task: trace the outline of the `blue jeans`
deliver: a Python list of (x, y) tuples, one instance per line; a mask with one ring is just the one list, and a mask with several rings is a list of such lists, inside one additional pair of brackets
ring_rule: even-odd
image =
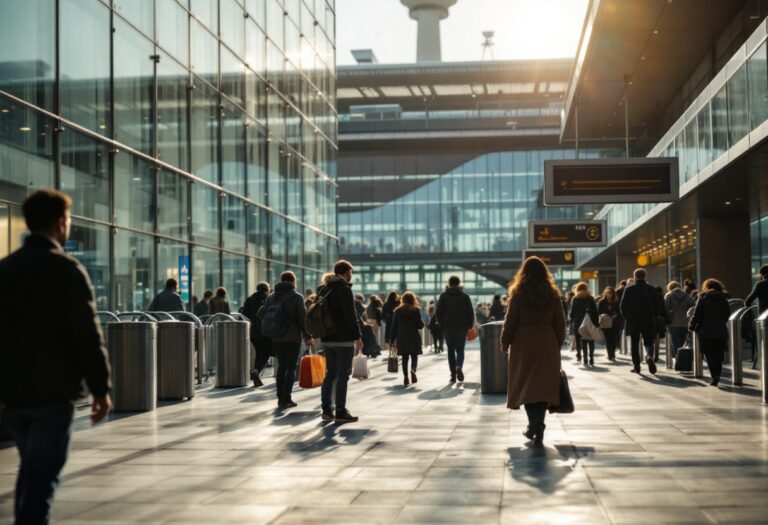
[(445, 330), (444, 335), (447, 348), (449, 366), (451, 374), (455, 374), (457, 368), (462, 368), (463, 366), (465, 353), (464, 352), (466, 342), (467, 332), (466, 330), (458, 331), (453, 331)]
[(59, 483), (59, 474), (67, 459), (72, 431), (73, 407), (67, 404), (27, 408), (7, 409), (8, 422), (20, 456), (20, 465), (16, 485), (14, 511), (17, 525), (32, 524), (48, 524), (50, 517), (50, 513), (55, 491)]
[(333, 405), (331, 397), (334, 380), (336, 380), (336, 411), (339, 412), (346, 410), (346, 402), (348, 381), (352, 371), (352, 362), (354, 354), (354, 347), (339, 347), (325, 346), (326, 374), (321, 389), (321, 403), (324, 410), (330, 410)]
[(278, 397), (283, 396), (291, 396), (293, 387), (295, 380), (295, 371), (301, 346), (301, 342), (293, 342), (289, 341), (281, 342), (273, 341), (271, 344), (273, 353), (277, 358), (278, 362), (276, 372), (276, 389)]
[(669, 326), (668, 329), (671, 337), (672, 345), (672, 356), (676, 357), (678, 351), (685, 343), (687, 336), (688, 331), (687, 327), (677, 327)]

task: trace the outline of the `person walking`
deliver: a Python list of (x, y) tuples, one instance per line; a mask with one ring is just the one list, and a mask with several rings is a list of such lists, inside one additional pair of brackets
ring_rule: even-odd
[[(574, 293), (573, 288), (565, 294), (564, 307), (564, 318), (566, 321), (570, 318), (570, 313), (571, 309), (572, 301), (575, 296), (575, 291)], [(576, 342), (575, 335), (573, 332), (571, 323), (567, 321), (566, 326), (569, 351), (576, 351)]]
[(615, 355), (620, 329), (618, 320), (620, 315), (619, 310), (620, 304), (613, 287), (606, 287), (601, 298), (597, 301), (598, 319), (598, 325), (604, 335), (607, 353), (609, 361), (615, 361)]
[(546, 411), (549, 406), (558, 404), (560, 397), (560, 350), (565, 337), (565, 322), (562, 312), (560, 293), (551, 274), (542, 260), (537, 257), (530, 257), (525, 260), (515, 276), (509, 290), (509, 303), (501, 335), (501, 349), (508, 354), (508, 380), (507, 407), (516, 411), (522, 404), (525, 408), (529, 423), (524, 435), (538, 446), (543, 444)]
[[(418, 365), (418, 356), (422, 354), (421, 331), (424, 327), (424, 323), (421, 317), (419, 302), (412, 292), (407, 292), (402, 296), (401, 305), (395, 310), (393, 318), (392, 337), (395, 342), (398, 355), (402, 357), (402, 368), (404, 376), (404, 386), (418, 382), (416, 372)], [(409, 357), (411, 362), (410, 367), (410, 381), (409, 378)]]
[(250, 324), (249, 339), (254, 348), (255, 357), (253, 367), (249, 373), (255, 387), (263, 386), (263, 382), (260, 376), (268, 361), (273, 356), (271, 339), (263, 335), (261, 329), (261, 323), (258, 315), (265, 302), (270, 293), (270, 285), (264, 281), (257, 284), (256, 291), (248, 297), (239, 311), (250, 320)]
[[(30, 233), (22, 247), (0, 262), (0, 325), (3, 341), (0, 350), (0, 402), (5, 405), (7, 421), (20, 458), (15, 490), (14, 515), (16, 524), (47, 524), (61, 472), (69, 454), (75, 402), (84, 395), (82, 384), (84, 380), (92, 397), (90, 420), (94, 424), (102, 420), (110, 410), (110, 370), (104, 340), (96, 312), (91, 282), (85, 269), (76, 259), (66, 254), (62, 247), (69, 237), (72, 200), (62, 192), (45, 189), (33, 192), (22, 204), (22, 213)], [(41, 300), (55, 315), (47, 316), (42, 330), (39, 318), (30, 313), (40, 310)]]
[(394, 311), (400, 304), (400, 298), (397, 292), (392, 291), (389, 294), (383, 306), (382, 313), (385, 331), (384, 341), (387, 345), (390, 352), (391, 353), (394, 347), (394, 342), (391, 337), (391, 333)]
[(215, 297), (210, 301), (210, 312), (212, 315), (217, 313), (221, 313), (230, 314), (230, 307), (229, 303), (227, 299), (227, 290), (223, 287), (218, 287), (215, 293)]
[(673, 358), (677, 356), (677, 352), (685, 343), (688, 331), (688, 320), (687, 313), (690, 308), (695, 306), (695, 302), (681, 287), (680, 283), (676, 281), (670, 281), (667, 286), (668, 291), (664, 298), (665, 307), (669, 321), (668, 329), (670, 334), (672, 348), (670, 350)]
[(205, 290), (202, 300), (195, 305), (193, 313), (198, 317), (201, 317), (206, 315), (210, 315), (210, 302), (213, 297), (213, 292), (210, 290)]
[(168, 312), (185, 311), (184, 305), (181, 297), (178, 292), (178, 282), (173, 278), (168, 278), (165, 283), (165, 289), (156, 295), (151, 302), (149, 306), (149, 312)]
[(569, 321), (572, 330), (575, 336), (577, 356), (576, 361), (580, 362), (583, 354), (583, 361), (584, 365), (594, 365), (594, 357), (595, 341), (586, 339), (579, 333), (579, 329), (587, 314), (594, 325), (598, 327), (598, 315), (597, 306), (594, 298), (590, 293), (586, 282), (580, 282), (574, 287), (575, 295), (572, 301), (569, 317)]
[(461, 287), (460, 277), (454, 275), (449, 277), (446, 289), (439, 297), (435, 314), (438, 322), (443, 328), (443, 333), (447, 347), (451, 382), (464, 382), (463, 366), (465, 346), (468, 331), (474, 326), (475, 318), (471, 300)]
[(380, 298), (376, 295), (369, 296), (369, 301), (365, 308), (364, 316), (366, 322), (372, 326), (375, 332), (378, 332), (383, 322), (383, 314), (382, 310), (383, 304)]
[(488, 310), (482, 302), (478, 302), (476, 306), (475, 313), (475, 317), (478, 323), (482, 325), (487, 323), (489, 319), (489, 314)]
[(428, 323), (428, 327), (432, 336), (433, 342), (433, 348), (435, 353), (441, 353), (444, 349), (444, 341), (443, 330), (437, 321), (437, 318), (435, 314), (436, 310), (436, 305), (434, 300), (431, 300), (428, 309), (428, 314), (429, 318)]
[(493, 297), (492, 303), (490, 309), (490, 316), (494, 318), (494, 320), (498, 321), (502, 321), (504, 319), (505, 313), (504, 305), (502, 304), (501, 295), (496, 293)]
[(711, 377), (711, 386), (717, 386), (721, 376), (724, 353), (727, 347), (728, 331), (727, 326), (730, 310), (727, 299), (727, 293), (722, 283), (716, 279), (707, 279), (702, 285), (698, 299), (690, 323), (690, 329), (698, 334), (702, 350), (707, 362)]
[(665, 315), (663, 310), (653, 298), (658, 295), (655, 291), (646, 281), (646, 270), (639, 268), (633, 272), (634, 284), (628, 284), (623, 293), (620, 304), (620, 311), (625, 320), (625, 328), (630, 338), (631, 350), (633, 365), (632, 373), (640, 373), (641, 356), (639, 347), (641, 338), (646, 352), (646, 362), (651, 374), (655, 374), (657, 370), (654, 358), (654, 343), (658, 330), (656, 321), (657, 317)]
[[(279, 408), (291, 408), (298, 405), (292, 400), (292, 390), (295, 380), (295, 374), (302, 341), (309, 347), (314, 346), (314, 340), (305, 328), (306, 310), (303, 296), (296, 291), (296, 275), (290, 271), (284, 271), (280, 277), (280, 282), (275, 285), (274, 293), (267, 297), (259, 315), (263, 336), (271, 336), (271, 348), (273, 355), (277, 358), (276, 381), (276, 390)], [(265, 324), (275, 332), (265, 330)]]
[(761, 266), (759, 270), (760, 279), (754, 286), (752, 290), (745, 300), (745, 306), (749, 307), (756, 299), (758, 302), (758, 314), (762, 314), (768, 307), (768, 264)]
[[(361, 350), (363, 346), (361, 331), (355, 309), (354, 298), (350, 282), (354, 268), (348, 261), (340, 260), (334, 265), (334, 273), (317, 291), (317, 296), (325, 296), (333, 323), (332, 331), (322, 341), (326, 362), (326, 373), (321, 389), (321, 397), (322, 419), (326, 421), (334, 420), (338, 423), (354, 422), (359, 419), (351, 414), (346, 407), (348, 382), (352, 369), (352, 362), (355, 351)], [(334, 382), (336, 382), (335, 415), (332, 410), (332, 393)]]

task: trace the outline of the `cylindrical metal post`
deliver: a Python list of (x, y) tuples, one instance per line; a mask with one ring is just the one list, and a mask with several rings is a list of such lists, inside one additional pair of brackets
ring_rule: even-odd
[(743, 383), (742, 356), (742, 318), (749, 308), (740, 308), (731, 314), (728, 321), (728, 333), (729, 337), (728, 341), (730, 358), (732, 371), (732, 384), (735, 386), (741, 386)]
[(693, 349), (693, 376), (696, 378), (703, 378), (703, 356), (698, 333), (694, 332), (692, 335), (693, 343), (692, 345)]
[(113, 410), (117, 412), (150, 411), (156, 409), (157, 391), (157, 326), (155, 322), (138, 321), (110, 322), (107, 331), (107, 344), (112, 372), (112, 390)]
[(506, 394), (508, 381), (508, 355), (501, 351), (501, 333), (504, 322), (498, 321), (481, 325), (479, 330), (481, 351), (481, 393), (486, 394)]
[(672, 338), (668, 330), (665, 339), (665, 359), (666, 369), (673, 369), (674, 367), (673, 359), (672, 342)]
[(761, 399), (763, 404), (768, 404), (768, 337), (766, 337), (766, 329), (768, 326), (768, 311), (763, 312), (756, 321), (758, 351), (760, 366), (760, 375)]

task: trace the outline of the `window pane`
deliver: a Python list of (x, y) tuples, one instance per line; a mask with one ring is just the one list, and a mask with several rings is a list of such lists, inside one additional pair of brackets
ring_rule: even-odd
[(283, 28), (284, 30), (284, 10), (277, 0), (267, 0), (267, 23), (266, 32), (270, 39), (281, 49), (283, 49), (284, 43)]
[(161, 55), (161, 59), (157, 66), (157, 94), (158, 100), (157, 109), (158, 157), (165, 162), (188, 171), (188, 140), (187, 115), (188, 72), (169, 57)]
[(694, 177), (698, 172), (698, 157), (696, 149), (698, 141), (696, 125), (696, 119), (692, 119), (685, 129), (685, 161), (684, 180), (687, 181)]
[(245, 108), (245, 65), (234, 55), (227, 49), (223, 47), (221, 49), (222, 56), (221, 65), (221, 84), (220, 88), (223, 93), (235, 103)]
[(246, 244), (245, 225), (245, 203), (236, 197), (228, 195), (223, 198), (223, 243), (224, 247), (230, 250), (244, 253)]
[(245, 47), (244, 26), (245, 22), (244, 13), (241, 7), (233, 0), (221, 0), (220, 6), (221, 18), (221, 39), (239, 56), (244, 57), (245, 53)]
[(742, 66), (727, 83), (728, 110), (729, 128), (729, 142), (732, 147), (735, 144), (747, 134), (749, 125), (748, 121), (747, 108), (746, 67)]
[(214, 291), (221, 283), (219, 272), (219, 252), (217, 251), (198, 247), (194, 247), (192, 255), (192, 288), (191, 293), (201, 298), (205, 290), (209, 290)]
[(247, 10), (250, 16), (261, 28), (265, 28), (266, 12), (266, 0), (245, 0)]
[(269, 163), (267, 185), (267, 204), (274, 210), (283, 212), (285, 200), (284, 195), (284, 182), (283, 171), (285, 162), (283, 158), (283, 150), (273, 142), (269, 146)]
[(113, 0), (113, 8), (120, 14), (146, 35), (150, 38), (154, 38), (153, 19), (153, 0)]
[(193, 232), (193, 240), (197, 242), (205, 243), (210, 245), (219, 246), (219, 193), (215, 190), (201, 184), (193, 184), (193, 202), (192, 206)]
[(260, 126), (252, 122), (247, 129), (248, 152), (247, 163), (247, 197), (260, 204), (266, 204), (265, 194), (266, 190), (265, 164), (266, 162), (266, 137), (264, 132)]
[(157, 211), (158, 233), (181, 238), (187, 238), (188, 232), (187, 222), (188, 214), (188, 201), (189, 181), (184, 177), (172, 172), (162, 170), (158, 171), (157, 187)]
[(218, 105), (218, 98), (215, 91), (203, 84), (199, 84), (192, 92), (192, 124), (191, 128), (192, 140), (192, 173), (199, 177), (215, 184), (219, 184), (218, 167), (219, 153), (218, 144), (219, 116)]
[(302, 256), (303, 252), (302, 246), (303, 242), (303, 227), (298, 223), (291, 221), (287, 221), (287, 236), (286, 241), (287, 251), (285, 260), (290, 264), (299, 266), (303, 264)]
[(270, 253), (270, 258), (275, 260), (282, 261), (286, 261), (286, 242), (287, 232), (286, 221), (283, 217), (272, 214), (269, 217), (271, 234)]
[[(187, 244), (161, 239), (160, 239), (157, 246), (158, 252), (158, 265), (157, 263), (158, 272), (154, 286), (156, 293), (162, 291), (165, 286), (165, 281), (170, 278), (173, 278), (180, 282), (179, 275), (179, 256), (189, 256), (189, 248)], [(189, 303), (185, 302), (185, 308), (189, 310)]]
[(246, 58), (248, 66), (257, 73), (263, 76), (266, 70), (266, 38), (263, 32), (254, 24), (250, 20), (247, 21), (246, 40)]
[(768, 117), (768, 77), (767, 44), (763, 43), (748, 61), (749, 93), (749, 109), (751, 120), (751, 129), (754, 129), (764, 122)]
[(226, 288), (231, 311), (237, 311), (244, 301), (247, 296), (246, 281), (246, 257), (229, 254), (223, 254), (223, 286)]
[(245, 135), (244, 116), (241, 110), (229, 104), (224, 104), (222, 112), (223, 117), (222, 124), (222, 186), (239, 194), (244, 194), (245, 190)]
[(61, 190), (73, 197), (72, 214), (104, 221), (110, 221), (109, 163), (107, 146), (103, 144), (71, 130), (68, 130), (61, 134)]
[(728, 148), (728, 117), (726, 88), (725, 86), (714, 96), (711, 102), (712, 114), (713, 148), (713, 158), (717, 158), (725, 152)]
[(268, 236), (268, 228), (265, 209), (252, 206), (247, 209), (248, 223), (248, 249), (250, 255), (258, 257), (267, 257), (268, 253), (268, 248), (267, 244)]
[(53, 130), (56, 126), (54, 122), (25, 108), (10, 105), (0, 98), (0, 172), (0, 199), (21, 203), (28, 194), (38, 189), (53, 186), (55, 178), (55, 163), (53, 157)]
[(215, 86), (218, 85), (219, 53), (219, 48), (218, 41), (206, 30), (198, 22), (192, 21), (191, 26), (192, 30), (191, 34), (192, 38), (192, 70), (199, 76)]
[(76, 258), (86, 269), (91, 280), (97, 310), (107, 310), (111, 307), (109, 303), (110, 289), (110, 273), (109, 254), (110, 244), (109, 240), (110, 232), (109, 227), (74, 220), (71, 227), (70, 236), (67, 246), (67, 252)]
[(157, 0), (157, 26), (158, 31), (157, 40), (160, 46), (170, 53), (187, 67), (189, 64), (188, 53), (189, 15), (173, 0)]
[(154, 231), (154, 206), (153, 191), (154, 172), (150, 164), (143, 160), (126, 153), (118, 153), (115, 157), (115, 173), (114, 177), (115, 191), (115, 217), (118, 225), (146, 231)]
[(191, 12), (201, 19), (214, 34), (218, 34), (218, 27), (219, 23), (218, 18), (218, 0), (189, 0)]
[(153, 276), (154, 256), (153, 237), (133, 233), (122, 230), (118, 230), (114, 237), (115, 266), (113, 305), (117, 311), (128, 311), (145, 310), (154, 295), (154, 280)]
[(114, 35), (114, 86), (115, 112), (115, 136), (117, 140), (135, 149), (147, 154), (152, 154), (153, 133), (152, 112), (152, 95), (154, 76), (154, 63), (151, 57), (155, 54), (154, 45), (122, 21), (116, 19)]
[(700, 170), (709, 165), (712, 161), (712, 144), (710, 118), (710, 108), (707, 104), (700, 112), (697, 117), (698, 131), (698, 146), (699, 168)]
[(8, 92), (49, 111), (53, 111), (53, 97), (56, 66), (55, 27), (55, 3), (48, 0), (4, 0), (2, 4), (2, 16), (0, 16), (0, 89)]
[(91, 0), (62, 0), (60, 4), (60, 37), (61, 115), (89, 129), (108, 136), (109, 116), (110, 44), (110, 10), (99, 2)]

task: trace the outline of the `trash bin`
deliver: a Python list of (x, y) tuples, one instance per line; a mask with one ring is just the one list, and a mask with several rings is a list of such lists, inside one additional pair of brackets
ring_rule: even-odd
[(508, 358), (507, 354), (501, 351), (501, 343), (500, 338), (503, 325), (503, 321), (495, 321), (480, 326), (479, 334), (480, 338), (481, 366), (481, 393), (486, 394), (506, 394), (508, 381)]
[(157, 325), (157, 391), (158, 399), (169, 400), (179, 400), (194, 397), (195, 389), (195, 324), (190, 321), (183, 321), (174, 319), (159, 321)]
[(250, 345), (249, 336), (250, 322), (240, 314), (228, 314), (218, 313), (205, 320), (210, 332), (208, 342), (213, 347), (208, 349), (210, 354), (216, 354), (216, 387), (243, 387), (248, 384), (250, 372), (249, 362), (250, 354)]
[(153, 316), (140, 312), (129, 312), (118, 316), (119, 321), (109, 322), (105, 328), (108, 351), (112, 374), (112, 389), (113, 411), (118, 412), (149, 411), (156, 409), (157, 391), (157, 323)]
[(195, 337), (196, 375), (197, 383), (201, 384), (203, 380), (203, 376), (208, 377), (207, 360), (207, 337), (208, 327), (204, 324), (202, 320), (192, 313), (184, 311), (170, 312), (174, 319), (192, 321), (195, 325)]

